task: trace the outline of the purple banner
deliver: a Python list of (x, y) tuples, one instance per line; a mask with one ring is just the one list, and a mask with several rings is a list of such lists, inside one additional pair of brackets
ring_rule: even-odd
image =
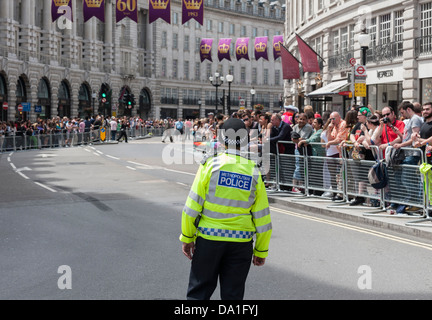
[(182, 0), (182, 24), (186, 23), (188, 21), (193, 18), (194, 19), (203, 26), (204, 8), (203, 0)]
[(138, 18), (137, 1), (139, 0), (117, 0), (116, 3), (116, 20), (117, 24), (119, 22), (125, 18), (129, 18), (134, 21), (138, 23)]
[(268, 60), (267, 46), (268, 42), (268, 37), (266, 36), (264, 37), (259, 37), (255, 38), (255, 46), (254, 44), (255, 52), (255, 59), (258, 60), (261, 58)]
[(55, 21), (62, 16), (63, 16), (68, 20), (72, 22), (73, 21), (72, 10), (72, 0), (62, 0), (64, 1), (57, 0), (53, 0), (52, 3), (51, 8), (52, 22), (56, 22)]
[(212, 62), (211, 50), (212, 50), (213, 39), (205, 38), (201, 40), (200, 51), (201, 62), (202, 62), (207, 59), (208, 60)]
[(247, 37), (245, 38), (238, 38), (236, 42), (235, 50), (236, 52), (236, 56), (237, 60), (239, 60), (244, 59), (249, 60), (248, 49), (249, 42), (249, 38)]
[(93, 17), (97, 17), (100, 21), (105, 22), (105, 0), (84, 0), (83, 3), (83, 10), (84, 22), (86, 22)]
[(159, 18), (161, 18), (165, 21), (170, 24), (171, 22), (171, 4), (170, 0), (149, 0), (149, 23), (151, 23), (155, 21)]
[(225, 38), (219, 40), (218, 49), (218, 57), (219, 61), (222, 61), (224, 59), (228, 59), (226, 60), (231, 61), (230, 48), (231, 42), (231, 38)]
[(281, 48), (279, 43), (280, 41), (283, 45), (283, 35), (277, 35), (273, 37), (273, 52), (274, 60), (275, 60), (281, 56)]

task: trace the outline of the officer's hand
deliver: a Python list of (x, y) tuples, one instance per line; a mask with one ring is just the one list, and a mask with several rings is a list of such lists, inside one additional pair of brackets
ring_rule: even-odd
[(265, 263), (266, 258), (262, 258), (255, 256), (253, 256), (253, 264), (256, 266), (263, 266)]
[(188, 243), (184, 243), (183, 241), (182, 246), (182, 251), (187, 258), (191, 260), (194, 253), (195, 246), (194, 242)]

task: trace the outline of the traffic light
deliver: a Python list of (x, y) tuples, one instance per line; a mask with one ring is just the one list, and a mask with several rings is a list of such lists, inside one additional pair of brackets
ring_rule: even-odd
[(225, 97), (224, 96), (220, 98), (219, 102), (222, 107), (225, 107)]

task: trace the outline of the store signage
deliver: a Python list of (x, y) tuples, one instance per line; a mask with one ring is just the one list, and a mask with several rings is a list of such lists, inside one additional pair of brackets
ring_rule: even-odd
[(393, 77), (394, 73), (393, 74), (393, 70), (387, 70), (383, 71), (377, 71), (377, 75), (378, 79), (381, 79), (385, 77)]

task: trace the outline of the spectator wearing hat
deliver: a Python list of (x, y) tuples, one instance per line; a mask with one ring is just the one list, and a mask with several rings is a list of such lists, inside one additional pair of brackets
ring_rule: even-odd
[(294, 114), (299, 112), (299, 110), (297, 107), (290, 105), (286, 106), (284, 106), (285, 111), (282, 116), (282, 121), (289, 124), (290, 125), (294, 123), (293, 118)]

